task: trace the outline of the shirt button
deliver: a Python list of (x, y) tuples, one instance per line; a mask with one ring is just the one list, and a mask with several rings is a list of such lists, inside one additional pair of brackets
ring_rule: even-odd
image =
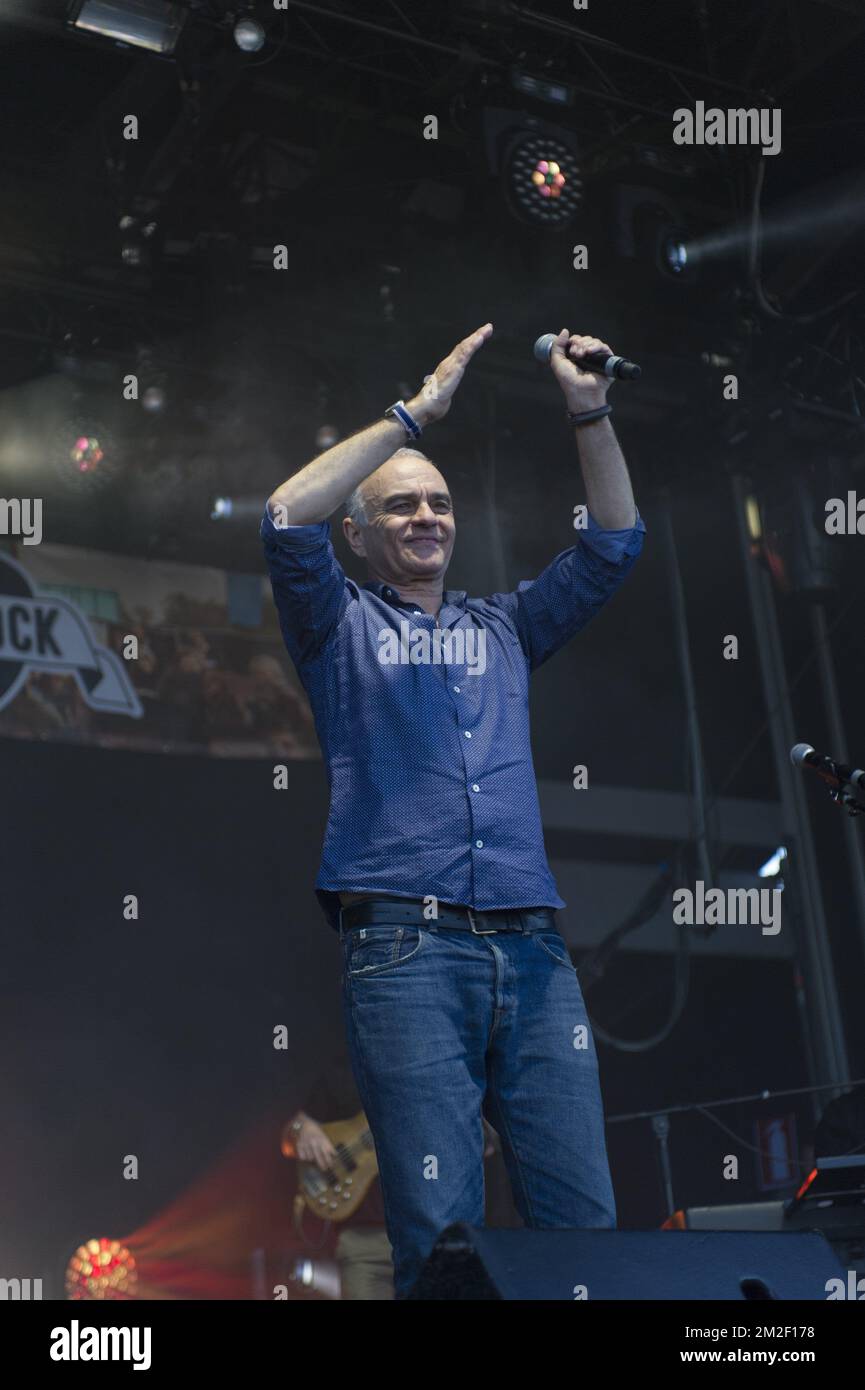
[(464, 731), (464, 734), (467, 739), (471, 739), (472, 735), (471, 731)]
[(456, 684), (453, 688), (456, 693), (460, 693), (461, 692), (461, 688), (457, 685)]
[(479, 785), (477, 784), (472, 784), (471, 788), (473, 792), (479, 792)]
[(478, 839), (480, 840), (476, 840), (476, 847), (478, 848), (482, 848), (484, 844), (483, 840)]

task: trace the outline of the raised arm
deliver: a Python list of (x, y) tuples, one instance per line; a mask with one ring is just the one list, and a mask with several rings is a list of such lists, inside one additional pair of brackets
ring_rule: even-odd
[[(358, 485), (406, 443), (406, 433), (399, 421), (383, 418), (340, 442), (306, 465), (279, 487), (269, 498), (269, 508), (279, 526), (311, 525), (324, 521), (344, 502)], [(492, 324), (487, 324), (456, 345), (452, 351), (437, 367), (418, 394), (405, 404), (422, 428), (441, 418), (449, 411), (453, 395), (471, 358), (492, 333)]]
[[(634, 526), (637, 512), (627, 466), (608, 416), (595, 421), (574, 427), (588, 510), (600, 527), (609, 530), (625, 529)], [(596, 373), (580, 370), (578, 359), (586, 353), (601, 349), (611, 352), (610, 346), (595, 337), (572, 335), (564, 328), (553, 345), (550, 364), (567, 402), (567, 410), (576, 414), (590, 411), (604, 405), (611, 380)]]
[[(490, 601), (507, 612), (514, 623), (532, 671), (549, 658), (586, 625), (620, 587), (642, 549), (645, 526), (636, 509), (626, 464), (607, 416), (574, 427), (589, 511), (588, 525), (578, 531), (578, 543), (555, 557), (535, 580), (521, 582), (514, 592), (492, 595)], [(609, 380), (578, 366), (580, 354), (610, 347), (596, 338), (573, 335), (563, 329), (553, 346), (550, 364), (566, 398), (567, 411), (578, 415), (603, 407)]]

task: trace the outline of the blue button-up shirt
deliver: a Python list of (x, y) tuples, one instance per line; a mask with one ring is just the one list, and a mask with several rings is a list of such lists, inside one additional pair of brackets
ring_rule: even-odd
[(337, 926), (340, 890), (435, 899), (481, 910), (563, 906), (547, 862), (531, 751), (528, 690), (530, 674), (586, 625), (622, 583), (642, 548), (645, 527), (638, 515), (634, 528), (604, 531), (590, 517), (575, 546), (559, 553), (535, 580), (521, 582), (515, 591), (471, 599), (462, 591), (446, 590), (437, 620), (381, 582), (359, 585), (347, 578), (332, 548), (329, 523), (277, 528), (266, 510), (260, 530), (284, 640), (310, 701), (330, 783), (330, 810), (315, 891), (332, 926)]

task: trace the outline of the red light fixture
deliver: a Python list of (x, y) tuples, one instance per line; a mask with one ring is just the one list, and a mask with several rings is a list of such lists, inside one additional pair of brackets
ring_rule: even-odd
[(78, 1247), (67, 1266), (65, 1283), (67, 1299), (75, 1301), (88, 1300), (122, 1300), (134, 1298), (137, 1294), (138, 1275), (135, 1260), (130, 1251), (117, 1241), (104, 1238), (90, 1240)]

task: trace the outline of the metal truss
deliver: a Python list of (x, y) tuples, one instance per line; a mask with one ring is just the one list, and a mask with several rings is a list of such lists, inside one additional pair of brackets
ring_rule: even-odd
[[(287, 71), (296, 59), (315, 68), (362, 75), (387, 83), (434, 92), (477, 76), (485, 83), (506, 78), (511, 67), (550, 72), (572, 90), (579, 105), (581, 129), (614, 137), (626, 129), (633, 139), (635, 123), (668, 123), (674, 109), (701, 101), (722, 107), (772, 104), (787, 95), (865, 31), (865, 0), (781, 0), (731, 11), (724, 0), (668, 0), (653, 10), (658, 20), (641, 50), (597, 31), (597, 18), (591, 9), (564, 17), (561, 5), (538, 0), (531, 6), (502, 0), (472, 0), (451, 6), (419, 0), (367, 0), (360, 10), (339, 0), (289, 0), (281, 18), (292, 27), (286, 62), (273, 64), (272, 75)], [(692, 63), (673, 61), (670, 52), (681, 53), (684, 26), (700, 40)]]

